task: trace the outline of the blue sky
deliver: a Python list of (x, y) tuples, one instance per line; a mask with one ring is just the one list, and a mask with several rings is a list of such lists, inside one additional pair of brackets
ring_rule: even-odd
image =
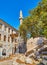
[(21, 9), (23, 12), (23, 16), (25, 17), (29, 15), (28, 11), (33, 9), (34, 8), (39, 4), (37, 3), (41, 0), (0, 0), (0, 18), (2, 19), (9, 24), (15, 28), (18, 29), (20, 24), (19, 17), (19, 13)]

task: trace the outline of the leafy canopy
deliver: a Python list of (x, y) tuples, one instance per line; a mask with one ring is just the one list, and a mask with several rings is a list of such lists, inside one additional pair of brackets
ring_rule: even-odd
[[(27, 38), (30, 36), (35, 37), (42, 36), (47, 37), (47, 0), (42, 0), (38, 5), (37, 7), (32, 10), (29, 11), (30, 14), (31, 15), (23, 19), (23, 21), (22, 26), (21, 24), (19, 28), (20, 32), (20, 33), (24, 39), (28, 39)], [(28, 33), (29, 35), (28, 37)]]

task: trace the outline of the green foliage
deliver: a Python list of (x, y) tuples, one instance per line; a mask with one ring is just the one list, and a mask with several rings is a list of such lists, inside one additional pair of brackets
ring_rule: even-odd
[(29, 18), (25, 18), (23, 21), (22, 26), (21, 24), (19, 28), (20, 32), (20, 33), (24, 39), (24, 40), (28, 40), (26, 39), (30, 36), (31, 28), (31, 22)]
[(42, 0), (35, 9), (34, 9), (30, 11), (29, 10), (30, 16), (26, 17), (23, 21), (23, 22), (19, 29), (22, 36), (27, 38), (28, 36), (27, 35), (29, 34), (34, 37), (42, 36), (47, 37), (47, 0)]

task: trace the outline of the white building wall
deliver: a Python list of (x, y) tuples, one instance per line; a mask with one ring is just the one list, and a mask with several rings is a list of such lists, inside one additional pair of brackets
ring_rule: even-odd
[[(5, 29), (5, 25), (3, 23), (2, 28), (3, 29), (0, 29), (1, 38), (0, 43), (2, 44), (2, 48), (0, 48), (0, 56), (2, 56), (2, 50), (5, 49), (6, 49), (6, 56), (10, 55), (11, 53), (12, 55), (12, 49), (14, 44), (13, 44), (10, 36), (10, 42), (8, 42), (8, 35), (9, 37), (11, 33), (12, 35), (12, 29), (10, 29), (10, 34), (8, 31), (9, 27), (6, 27), (6, 31)], [(6, 41), (4, 41), (4, 35), (6, 35)], [(14, 30), (13, 33), (16, 33)]]
[(2, 31), (4, 31), (4, 29), (5, 25), (3, 23), (2, 27)]

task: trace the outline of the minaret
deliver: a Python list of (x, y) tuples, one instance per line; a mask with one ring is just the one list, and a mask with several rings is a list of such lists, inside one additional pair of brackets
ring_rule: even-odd
[(19, 18), (20, 22), (20, 26), (22, 23), (23, 18), (22, 11), (22, 10), (20, 10), (20, 16)]

